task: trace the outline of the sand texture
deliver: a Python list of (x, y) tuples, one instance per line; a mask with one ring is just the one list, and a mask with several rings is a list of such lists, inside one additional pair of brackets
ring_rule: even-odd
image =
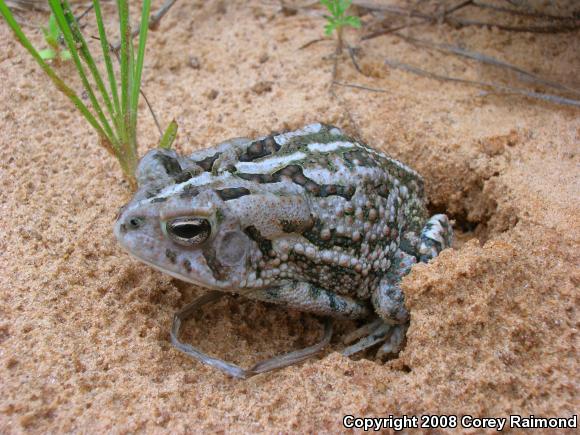
[[(0, 23), (0, 227), (0, 433), (118, 432), (183, 432), (209, 430), (274, 432), (342, 430), (342, 415), (373, 416), (435, 414), (570, 416), (579, 410), (578, 316), (580, 275), (580, 109), (513, 96), (505, 96), (461, 84), (440, 82), (384, 66), (386, 58), (473, 80), (517, 83), (515, 73), (417, 47), (391, 35), (359, 42), (360, 31), (346, 31), (346, 38), (359, 46), (360, 75), (346, 55), (339, 62), (337, 81), (375, 88), (378, 92), (336, 85), (330, 94), (334, 42), (326, 41), (299, 48), (322, 35), (321, 9), (282, 13), (277, 1), (180, 1), (149, 39), (143, 88), (164, 125), (176, 118), (180, 129), (176, 150), (186, 153), (238, 136), (254, 137), (319, 121), (337, 125), (417, 169), (424, 177), (432, 212), (447, 212), (454, 221), (459, 240), (431, 263), (419, 265), (402, 282), (412, 319), (406, 347), (397, 359), (384, 363), (368, 358), (351, 359), (340, 356), (342, 330), (355, 326), (346, 322), (322, 357), (241, 382), (189, 359), (170, 346), (169, 333), (173, 312), (203, 292), (131, 259), (117, 244), (112, 232), (115, 214), (132, 195), (115, 160), (99, 147), (96, 135), (12, 37), (7, 25)], [(244, 366), (315, 341), (322, 331), (318, 318), (240, 298), (226, 298), (186, 324), (184, 339), (208, 352)], [(578, 32), (547, 34), (503, 32), (493, 28), (452, 28), (443, 24), (406, 29), (409, 35), (467, 47), (497, 57), (579, 90), (580, 41)], [(143, 104), (139, 140), (142, 153), (156, 144), (159, 136)], [(23, 18), (32, 24), (44, 23), (45, 14), (28, 11)], [(38, 47), (44, 46), (40, 31), (25, 27)], [(63, 64), (58, 71), (74, 80), (74, 65)], [(107, 5), (110, 26), (115, 24), (114, 7)]]

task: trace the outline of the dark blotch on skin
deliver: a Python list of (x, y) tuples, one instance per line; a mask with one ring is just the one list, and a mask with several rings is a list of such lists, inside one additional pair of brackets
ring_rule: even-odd
[(152, 190), (148, 191), (145, 193), (145, 197), (146, 199), (150, 199), (155, 197), (160, 193), (162, 189), (160, 188), (159, 188)]
[(381, 183), (380, 185), (376, 186), (375, 185), (375, 190), (378, 194), (379, 195), (386, 199), (388, 199), (390, 192), (390, 190), (386, 183)]
[(175, 252), (171, 251), (170, 249), (166, 249), (166, 256), (169, 260), (171, 263), (175, 264), (177, 256)]
[(354, 186), (328, 185), (320, 185), (315, 182), (304, 175), (302, 168), (298, 165), (289, 165), (271, 174), (257, 174), (237, 173), (236, 175), (243, 179), (259, 183), (269, 183), (280, 182), (283, 176), (289, 177), (295, 183), (305, 188), (308, 192), (314, 196), (325, 197), (335, 195), (343, 197), (350, 201), (356, 190)]
[(176, 184), (184, 183), (193, 177), (193, 174), (189, 171), (185, 170), (187, 171), (183, 171), (179, 174), (174, 177), (174, 180)]
[(309, 295), (314, 299), (318, 299), (321, 295), (321, 289), (313, 285), (311, 285), (310, 287), (309, 285), (308, 291)]
[(211, 171), (212, 167), (214, 163), (219, 157), (222, 153), (217, 153), (214, 155), (206, 158), (200, 161), (194, 162), (198, 165), (203, 168), (203, 170), (207, 172)]
[(306, 183), (305, 187), (311, 194), (315, 196), (319, 196), (321, 194), (322, 190), (321, 186), (316, 183), (310, 181)]
[(245, 162), (250, 161), (263, 156), (267, 155), (266, 151), (263, 146), (261, 141), (252, 143), (247, 149), (245, 153), (240, 156), (240, 161)]
[(278, 145), (274, 139), (275, 135), (271, 135), (262, 140), (256, 141), (249, 146), (243, 154), (239, 157), (239, 161), (244, 162), (252, 161), (275, 153), (280, 149), (280, 145)]
[(174, 176), (183, 171), (177, 159), (171, 157), (164, 154), (159, 153), (153, 157), (158, 160), (161, 164), (169, 176)]
[(321, 232), (325, 225), (319, 220), (317, 218), (312, 226), (302, 234), (305, 238), (315, 245), (325, 249), (330, 249), (335, 246), (339, 246), (345, 248), (355, 248), (356, 250), (360, 249), (363, 239), (361, 238), (358, 242), (354, 242), (350, 237), (338, 236), (336, 234), (336, 229), (330, 228), (331, 236), (329, 240), (322, 240), (320, 237)]
[(344, 153), (344, 157), (347, 162), (353, 165), (356, 159), (358, 166), (374, 167), (378, 166), (376, 162), (372, 157), (372, 156), (367, 153), (360, 150), (354, 150), (356, 151), (351, 151)]
[(236, 173), (235, 175), (242, 179), (254, 182), (261, 184), (269, 183), (273, 183), (279, 181), (279, 180), (274, 179), (272, 175), (266, 174), (252, 174), (240, 173)]
[(272, 249), (272, 242), (269, 240), (263, 237), (257, 228), (253, 226), (248, 226), (250, 227), (245, 228), (244, 232), (253, 240), (257, 243), (260, 250), (264, 256), (269, 256), (269, 254)]
[(288, 233), (297, 232), (297, 230), (302, 228), (304, 224), (300, 221), (295, 221), (283, 219), (280, 222), (281, 227), (284, 232)]
[(167, 201), (168, 198), (164, 197), (156, 197), (151, 200), (151, 203), (161, 203)]
[(187, 272), (191, 272), (192, 271), (191, 264), (189, 260), (185, 259), (184, 261), (183, 259), (183, 266)]
[(198, 195), (199, 193), (199, 188), (195, 186), (190, 185), (186, 185), (183, 189), (179, 196), (183, 199), (188, 198), (192, 198)]
[(290, 177), (294, 177), (302, 174), (302, 169), (300, 166), (296, 165), (289, 165), (285, 167), (276, 172), (274, 175), (280, 176), (282, 175)]
[(215, 190), (222, 200), (226, 201), (236, 199), (250, 194), (251, 193), (247, 188), (241, 187), (235, 188), (228, 188), (220, 190)]
[(215, 251), (212, 247), (208, 247), (203, 250), (203, 255), (205, 259), (207, 264), (211, 271), (214, 278), (219, 281), (227, 280), (230, 268), (222, 264), (217, 257)]

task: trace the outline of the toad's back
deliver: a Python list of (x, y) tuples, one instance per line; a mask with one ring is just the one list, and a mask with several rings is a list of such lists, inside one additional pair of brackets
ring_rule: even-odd
[(278, 235), (279, 240), (286, 239), (292, 246), (289, 261), (292, 265), (289, 278), (308, 281), (339, 293), (354, 294), (363, 298), (367, 297), (390, 266), (394, 255), (401, 243), (401, 236), (418, 235), (426, 219), (423, 194), (423, 180), (414, 170), (345, 135), (335, 127), (316, 124), (297, 131), (264, 137), (252, 142), (236, 164), (233, 176), (256, 184), (254, 191), (260, 192), (260, 186), (277, 186), (277, 193), (287, 192), (290, 184), (298, 187), (304, 197), (308, 199), (312, 220), (305, 228), (302, 224), (298, 241), (291, 222), (285, 222), (285, 232)]

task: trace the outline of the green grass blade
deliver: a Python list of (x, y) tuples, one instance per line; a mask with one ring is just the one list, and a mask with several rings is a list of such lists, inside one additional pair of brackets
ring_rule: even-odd
[[(135, 72), (134, 68), (135, 62), (135, 52), (134, 47), (131, 35), (131, 40), (128, 47), (129, 51), (128, 57), (129, 79), (129, 90), (128, 94), (129, 98), (129, 107), (127, 115), (128, 123), (127, 127), (129, 140), (128, 142), (131, 152), (136, 153), (136, 146), (137, 148), (136, 139), (137, 134), (133, 124), (133, 106), (131, 105), (133, 100), (133, 85), (135, 77), (134, 76)], [(132, 34), (132, 30), (130, 33)]]
[(106, 136), (112, 144), (116, 147), (118, 142), (108, 121), (105, 116), (101, 106), (94, 93), (92, 87), (89, 82), (84, 68), (79, 55), (77, 46), (61, 5), (60, 0), (49, 0), (49, 4), (57, 20), (60, 29), (70, 52), (84, 87), (88, 95), (94, 109), (106, 133)]
[(165, 149), (170, 149), (177, 135), (178, 125), (175, 120), (172, 120), (162, 137), (159, 143), (158, 147)]
[(125, 126), (124, 130), (123, 143), (127, 143), (130, 135), (129, 131), (125, 130), (130, 126), (130, 101), (132, 66), (130, 57), (131, 53), (130, 47), (131, 43), (131, 28), (129, 22), (129, 9), (127, 0), (119, 0), (117, 2), (120, 26), (121, 48), (120, 52), (121, 76), (121, 112), (123, 116), (122, 124)]
[(117, 87), (117, 84), (110, 52), (110, 46), (105, 31), (102, 13), (99, 0), (93, 0), (93, 5), (95, 13), (99, 34), (102, 49), (106, 66), (111, 93), (113, 101), (115, 113), (117, 116), (120, 112), (120, 106)]
[(99, 136), (103, 138), (107, 138), (105, 131), (87, 107), (73, 90), (64, 83), (64, 82), (46, 62), (42, 58), (22, 31), (4, 0), (0, 0), (0, 13), (4, 18), (9, 26), (11, 28), (20, 44), (29, 52), (43, 70), (53, 82), (59, 91), (66, 95), (73, 103), (96, 131)]
[(109, 116), (114, 122), (115, 116), (112, 103), (98, 68), (92, 56), (86, 41), (79, 27), (75, 17), (70, 7), (68, 0), (65, 0), (60, 3), (64, 5), (64, 12), (75, 42), (77, 43), (77, 46), (83, 59), (89, 68), (94, 81), (109, 112)]
[(115, 121), (115, 115), (111, 100), (105, 86), (101, 75), (91, 54), (85, 39), (82, 34), (78, 26), (78, 24), (70, 7), (70, 3), (66, 0), (61, 3), (64, 4), (64, 12), (75, 42), (76, 42), (82, 57), (89, 69), (95, 82), (107, 109), (110, 117), (113, 122)]
[(143, 0), (142, 12), (139, 35), (139, 42), (137, 56), (135, 64), (133, 87), (131, 94), (132, 99), (131, 104), (131, 115), (132, 113), (131, 125), (132, 131), (136, 131), (137, 123), (138, 102), (140, 94), (139, 92), (141, 85), (141, 81), (145, 50), (148, 28), (151, 0)]

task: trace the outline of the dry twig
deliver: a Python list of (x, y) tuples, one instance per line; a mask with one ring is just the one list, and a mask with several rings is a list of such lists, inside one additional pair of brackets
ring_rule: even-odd
[(473, 3), (474, 6), (483, 9), (488, 9), (503, 13), (533, 18), (555, 20), (572, 21), (576, 18), (547, 14), (536, 12), (532, 12), (524, 10), (513, 9), (485, 3), (474, 0)]
[(414, 44), (430, 48), (475, 60), (479, 62), (496, 66), (513, 71), (526, 78), (527, 80), (563, 91), (567, 91), (575, 94), (580, 95), (580, 91), (550, 80), (545, 79), (514, 65), (497, 59), (488, 55), (474, 51), (470, 51), (460, 47), (447, 44), (441, 44), (406, 36), (397, 33), (394, 35)]
[(559, 104), (580, 107), (580, 101), (548, 94), (530, 91), (524, 89), (512, 87), (491, 82), (483, 82), (442, 75), (427, 71), (410, 65), (387, 59), (384, 64), (417, 75), (441, 81), (456, 82), (478, 87), (489, 88), (509, 94), (516, 94), (532, 98)]
[(358, 73), (365, 75), (361, 69), (357, 61), (356, 56), (356, 49), (347, 44), (347, 50), (353, 64)]
[[(148, 26), (150, 30), (157, 30), (159, 26), (161, 20), (177, 0), (166, 0), (164, 4), (152, 15), (150, 17)], [(138, 24), (132, 32), (132, 39), (139, 35), (140, 24)], [(121, 45), (121, 41), (112, 46), (112, 52), (119, 52)]]
[(347, 87), (364, 90), (372, 92), (383, 93), (390, 93), (387, 90), (378, 88), (373, 88), (361, 85), (356, 84), (344, 83), (336, 81), (332, 83), (338, 86)]
[(301, 50), (310, 47), (310, 46), (320, 42), (328, 41), (332, 41), (332, 39), (326, 38), (317, 38), (319, 39), (315, 39), (308, 42), (299, 47), (298, 50)]
[[(380, 11), (396, 15), (421, 19), (430, 23), (434, 23), (443, 22), (452, 26), (457, 27), (475, 26), (480, 27), (495, 27), (502, 30), (517, 32), (546, 33), (562, 33), (575, 31), (580, 28), (580, 23), (576, 20), (571, 20), (556, 24), (539, 25), (513, 26), (500, 23), (458, 18), (451, 14), (462, 8), (473, 5), (473, 1), (465, 1), (443, 13), (438, 15), (431, 15), (419, 11), (407, 9), (392, 5), (384, 4), (379, 4), (362, 0), (353, 0), (353, 4), (371, 10)], [(369, 39), (368, 34), (366, 39)]]

